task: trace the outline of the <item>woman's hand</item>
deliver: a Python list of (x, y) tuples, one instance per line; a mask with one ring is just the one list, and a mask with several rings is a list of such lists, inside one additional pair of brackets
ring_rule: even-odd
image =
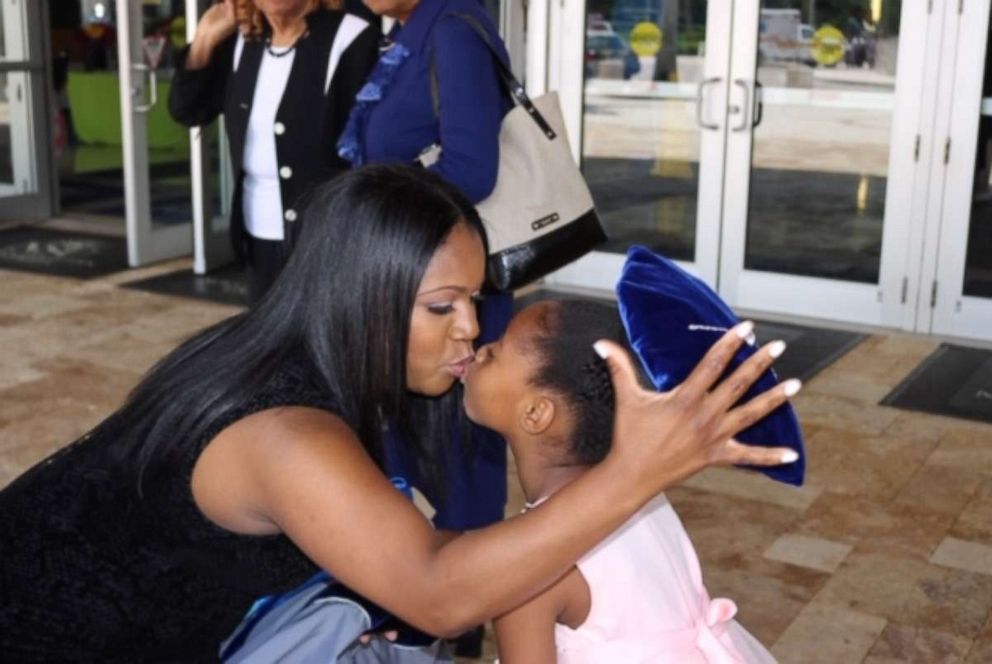
[(787, 448), (767, 448), (743, 445), (732, 437), (770, 413), (798, 391), (801, 385), (798, 380), (789, 380), (739, 406), (733, 407), (746, 391), (770, 366), (783, 349), (781, 343), (772, 342), (757, 352), (713, 390), (737, 350), (753, 329), (753, 323), (745, 322), (733, 327), (711, 348), (686, 380), (672, 391), (662, 393), (641, 388), (630, 356), (616, 344), (605, 340), (595, 343), (596, 350), (609, 364), (616, 396), (616, 413), (612, 448), (608, 459), (622, 464), (626, 473), (635, 472), (638, 484), (650, 496), (712, 465), (742, 464), (768, 466), (796, 461), (797, 453)]
[(214, 45), (218, 44), (235, 32), (238, 26), (235, 5), (235, 0), (224, 0), (212, 6), (205, 12), (198, 23), (196, 37), (203, 37)]
[(391, 642), (395, 642), (398, 637), (398, 630), (388, 630), (381, 633), (370, 632), (366, 632), (359, 636), (359, 641), (361, 645), (365, 646), (369, 645), (375, 636), (380, 636)]
[(191, 45), (185, 66), (189, 70), (201, 69), (209, 64), (211, 55), (216, 47), (236, 31), (238, 24), (234, 0), (224, 0), (209, 8), (203, 15), (197, 25), (195, 38)]

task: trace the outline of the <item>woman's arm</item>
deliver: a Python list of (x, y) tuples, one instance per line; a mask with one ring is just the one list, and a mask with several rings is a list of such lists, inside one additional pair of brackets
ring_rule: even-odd
[(201, 17), (193, 42), (178, 54), (178, 63), (170, 89), (169, 102), (169, 111), (174, 120), (186, 126), (202, 126), (210, 123), (223, 111), (224, 95), (226, 91), (226, 81), (231, 69), (237, 26), (233, 0), (226, 0), (222, 3), (214, 5)]
[(418, 628), (439, 635), (456, 634), (524, 603), (558, 579), (587, 551), (617, 528), (655, 494), (709, 465), (737, 463), (772, 465), (782, 462), (784, 449), (745, 447), (729, 438), (787, 400), (781, 385), (738, 408), (732, 406), (772, 362), (767, 348), (754, 355), (716, 389), (711, 390), (742, 341), (732, 330), (711, 350), (687, 381), (669, 393), (648, 392), (639, 386), (630, 358), (615, 345), (607, 348), (617, 394), (617, 413), (613, 448), (605, 460), (551, 498), (541, 508), (442, 544), (421, 514), (379, 471), (348, 426), (331, 414), (307, 408), (272, 410), (247, 417), (228, 428), (210, 443), (197, 462), (193, 480), (194, 497), (206, 515), (225, 528), (239, 532), (284, 532), (315, 562), (351, 588)]
[(458, 17), (448, 16), (440, 20), (433, 31), (433, 50), (432, 65), (436, 68), (440, 101), (439, 127), (442, 150), (440, 158), (431, 168), (457, 187), (475, 204), (490, 196), (495, 186), (499, 160), (499, 135), (504, 109), (504, 96), (492, 53), (489, 48), (466, 22)]

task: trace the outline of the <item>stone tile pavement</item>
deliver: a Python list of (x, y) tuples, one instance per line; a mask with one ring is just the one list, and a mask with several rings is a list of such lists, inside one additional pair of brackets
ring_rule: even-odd
[[(992, 425), (899, 411), (875, 403), (938, 345), (934, 339), (876, 333), (813, 379), (795, 400), (809, 446), (809, 475), (806, 487), (791, 489), (738, 469), (713, 469), (668, 492), (698, 549), (711, 595), (733, 597), (740, 607), (739, 618), (784, 663), (992, 662)], [(237, 308), (117, 288), (120, 283), (170, 271), (187, 264), (180, 261), (85, 281), (0, 270), (0, 487), (41, 458), (78, 437), (112, 411), (149, 366), (189, 334), (236, 312)], [(512, 475), (509, 514), (518, 512), (523, 499)], [(489, 638), (484, 662), (496, 655)]]

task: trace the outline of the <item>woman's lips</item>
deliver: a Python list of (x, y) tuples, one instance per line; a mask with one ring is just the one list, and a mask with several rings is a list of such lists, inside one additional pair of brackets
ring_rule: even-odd
[(467, 373), (469, 365), (473, 362), (474, 356), (470, 355), (463, 358), (463, 359), (448, 365), (449, 371), (458, 379), (463, 379)]

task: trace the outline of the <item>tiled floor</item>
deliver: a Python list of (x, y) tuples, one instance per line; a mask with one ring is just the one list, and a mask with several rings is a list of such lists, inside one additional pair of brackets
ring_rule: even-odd
[[(784, 662), (809, 663), (890, 662), (992, 662), (992, 426), (880, 407), (875, 404), (937, 345), (932, 339), (875, 334), (812, 380), (796, 400), (809, 446), (809, 480), (803, 489), (786, 488), (744, 471), (715, 468), (668, 492), (699, 549), (711, 594), (733, 597), (740, 607), (739, 619)], [(176, 269), (182, 262), (85, 281), (0, 271), (0, 487), (35, 462), (87, 430), (117, 406), (141, 373), (186, 335), (235, 312), (235, 308), (117, 288), (117, 284)], [(512, 500), (507, 513), (516, 513), (522, 501), (512, 477)]]

